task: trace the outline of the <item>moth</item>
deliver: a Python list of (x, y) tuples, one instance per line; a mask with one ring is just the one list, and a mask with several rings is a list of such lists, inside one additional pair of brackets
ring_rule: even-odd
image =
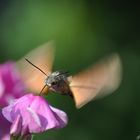
[[(92, 100), (96, 98), (105, 96), (106, 95), (111, 93), (117, 89), (120, 84), (122, 75), (122, 67), (120, 58), (118, 54), (114, 53), (107, 57), (100, 60), (100, 61), (86, 69), (82, 71), (77, 74), (71, 76), (67, 73), (69, 72), (61, 71), (56, 71), (52, 72), (52, 69), (54, 57), (54, 51), (53, 44), (54, 43), (50, 42), (48, 43), (43, 45), (39, 47), (34, 49), (25, 56), (24, 57), (28, 63), (25, 64), (25, 62), (22, 58), (17, 64), (17, 65), (22, 75), (24, 81), (27, 86), (30, 90), (35, 92), (38, 93), (48, 94), (49, 91), (60, 93), (63, 95), (67, 95), (71, 96), (74, 100), (77, 108), (80, 108)], [(35, 68), (31, 67), (34, 66)]]

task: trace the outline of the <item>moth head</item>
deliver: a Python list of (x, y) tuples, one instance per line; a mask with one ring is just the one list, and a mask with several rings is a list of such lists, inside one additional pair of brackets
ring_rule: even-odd
[(61, 83), (62, 80), (66, 81), (67, 79), (67, 72), (56, 71), (54, 72), (49, 75), (48, 76), (45, 81), (46, 85), (49, 87), (54, 87), (58, 85), (60, 81)]

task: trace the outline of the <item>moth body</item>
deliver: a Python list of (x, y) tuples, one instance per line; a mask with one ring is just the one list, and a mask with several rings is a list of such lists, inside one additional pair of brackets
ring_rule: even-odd
[[(113, 92), (119, 87), (122, 77), (122, 66), (120, 57), (118, 54), (114, 53), (108, 56), (86, 69), (74, 75), (70, 76), (69, 76), (67, 72), (62, 71), (58, 71), (52, 72), (52, 69), (54, 57), (54, 50), (51, 42), (49, 43), (41, 46), (35, 49), (29, 53), (24, 57), (27, 62), (36, 68), (37, 69), (33, 69), (23, 63), (23, 60), (19, 61), (18, 64), (19, 69), (22, 74), (24, 83), (25, 83), (30, 90), (36, 92), (34, 93), (39, 93), (39, 95), (44, 94), (44, 95), (48, 93), (50, 91), (64, 95), (68, 95), (72, 97), (73, 97), (75, 104), (77, 108), (80, 108), (89, 102), (93, 100), (98, 98), (103, 97)], [(29, 59), (34, 61), (36, 65), (35, 65), (27, 59), (25, 58), (29, 58)], [(44, 80), (45, 78), (45, 82), (44, 84)], [(40, 72), (37, 71), (39, 70)]]

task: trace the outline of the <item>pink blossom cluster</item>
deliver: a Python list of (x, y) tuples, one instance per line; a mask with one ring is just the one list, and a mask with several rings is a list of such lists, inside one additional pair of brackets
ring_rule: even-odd
[(21, 76), (16, 67), (14, 62), (6, 62), (8, 63), (0, 64), (0, 140), (10, 140), (10, 137), (16, 137), (16, 138), (20, 137), (31, 139), (31, 134), (34, 133), (38, 133), (46, 131), (49, 129), (57, 129), (65, 127), (68, 121), (67, 114), (61, 110), (53, 107), (50, 105), (46, 99), (33, 93), (28, 93), (28, 91), (24, 84), (24, 83), (21, 78)]

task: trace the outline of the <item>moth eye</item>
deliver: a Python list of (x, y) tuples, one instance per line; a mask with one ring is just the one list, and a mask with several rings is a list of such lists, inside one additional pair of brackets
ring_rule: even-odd
[(52, 82), (51, 85), (56, 85), (58, 83), (56, 82)]

